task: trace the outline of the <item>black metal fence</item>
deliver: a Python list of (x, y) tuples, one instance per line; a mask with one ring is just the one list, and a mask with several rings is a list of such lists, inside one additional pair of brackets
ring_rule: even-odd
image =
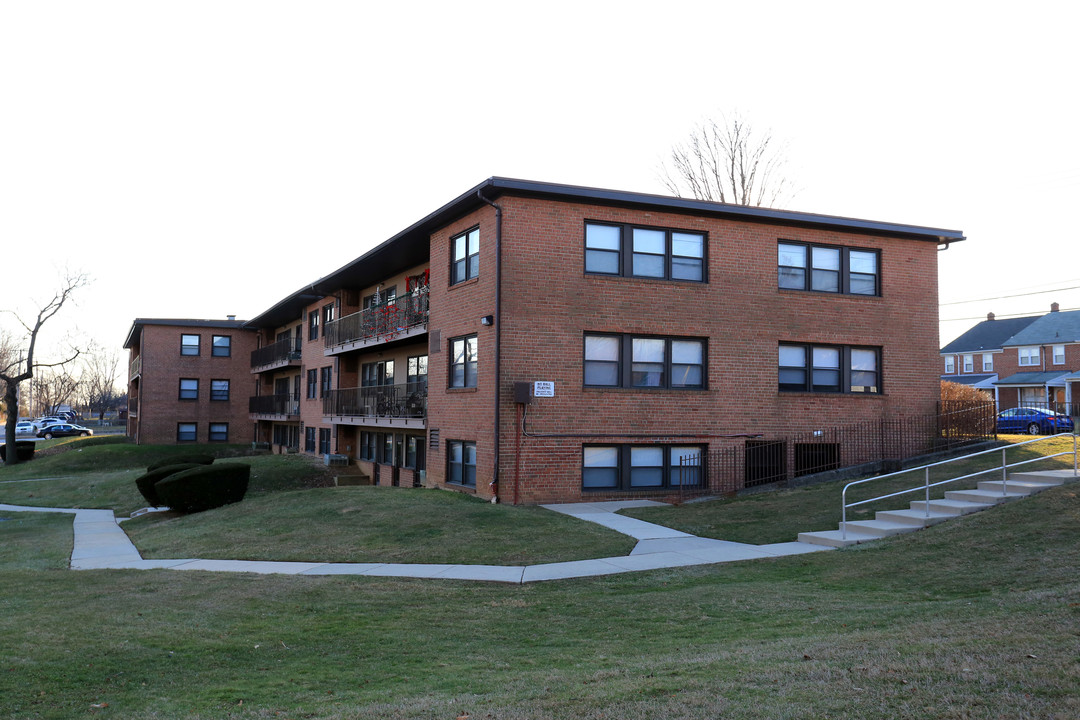
[(281, 340), (252, 351), (251, 356), (251, 364), (252, 368), (282, 363), (299, 361), (301, 357), (301, 345), (302, 339), (297, 337)]
[(329, 348), (348, 343), (377, 339), (389, 340), (412, 328), (427, 323), (429, 304), (429, 292), (426, 286), (409, 293), (330, 322), (324, 329), (324, 345)]
[(332, 390), (328, 396), (323, 399), (323, 415), (330, 416), (388, 417), (393, 418), (425, 418), (427, 411), (427, 382), (414, 382), (408, 383)]
[(996, 437), (995, 408), (993, 402), (976, 406), (942, 407), (937, 415), (889, 418), (782, 436), (747, 439), (722, 447), (715, 447), (700, 455), (681, 458), (677, 488), (681, 496), (730, 494), (742, 489), (777, 483), (789, 483), (799, 477), (873, 463), (883, 463), (897, 466), (905, 460), (930, 453), (952, 450)]
[(254, 414), (288, 416), (294, 416), (299, 415), (299, 405), (300, 399), (298, 395), (289, 393), (249, 397), (249, 413)]

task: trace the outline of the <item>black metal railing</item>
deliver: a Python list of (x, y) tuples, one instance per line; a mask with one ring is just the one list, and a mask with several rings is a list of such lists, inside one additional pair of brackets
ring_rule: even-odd
[(299, 395), (291, 393), (268, 395), (249, 397), (249, 413), (254, 414), (292, 416), (299, 415)]
[(324, 341), (327, 348), (349, 343), (370, 340), (389, 340), (413, 328), (426, 324), (428, 318), (429, 292), (427, 287), (422, 287), (409, 293), (330, 322), (324, 327)]
[(290, 338), (281, 340), (253, 351), (251, 355), (251, 364), (252, 368), (291, 362), (298, 362), (301, 358), (301, 338)]
[(422, 382), (331, 390), (330, 395), (323, 399), (323, 415), (330, 416), (377, 417), (400, 418), (426, 418), (427, 410), (427, 382)]
[(996, 415), (994, 403), (958, 407), (943, 407), (937, 415), (888, 418), (781, 436), (764, 436), (710, 449), (707, 453), (682, 458), (673, 482), (682, 496), (730, 494), (742, 489), (776, 483), (786, 483), (803, 476), (874, 463), (897, 467), (906, 460), (935, 452), (951, 450), (996, 438)]

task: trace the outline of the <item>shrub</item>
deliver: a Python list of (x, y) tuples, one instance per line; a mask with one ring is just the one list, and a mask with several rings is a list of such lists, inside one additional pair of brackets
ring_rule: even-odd
[(179, 463), (156, 468), (137, 478), (135, 482), (139, 491), (149, 504), (155, 507), (164, 505), (155, 489), (156, 483), (173, 474), (196, 467), (206, 467), (200, 463)]
[(247, 490), (250, 473), (250, 466), (242, 463), (220, 463), (192, 468), (171, 475), (157, 482), (154, 488), (162, 503), (179, 512), (191, 513), (213, 508), (242, 500)]
[(192, 453), (191, 454), (171, 456), (158, 460), (147, 467), (147, 472), (152, 471), (165, 466), (180, 464), (186, 464), (209, 465), (213, 463), (215, 458), (212, 455)]
[[(16, 456), (20, 462), (30, 461), (33, 458), (36, 447), (35, 441), (16, 441), (15, 445), (16, 451)], [(0, 461), (6, 461), (6, 445), (0, 445)]]

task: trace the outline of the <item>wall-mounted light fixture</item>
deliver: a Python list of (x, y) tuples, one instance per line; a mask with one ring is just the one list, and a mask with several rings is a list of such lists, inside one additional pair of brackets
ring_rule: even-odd
[(481, 318), (481, 324), (485, 326), (492, 326), (494, 322), (494, 318), (493, 315), (486, 315)]

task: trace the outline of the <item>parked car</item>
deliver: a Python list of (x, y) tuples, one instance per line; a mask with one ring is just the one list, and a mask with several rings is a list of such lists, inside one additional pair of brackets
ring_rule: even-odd
[(64, 422), (66, 421), (62, 418), (51, 416), (45, 416), (36, 419), (34, 422), (39, 428), (43, 428), (52, 425)]
[(37, 437), (47, 439), (51, 439), (55, 437), (80, 436), (89, 436), (93, 434), (93, 430), (79, 425), (64, 423), (55, 424), (47, 426), (38, 431)]
[(16, 428), (16, 435), (28, 434), (33, 435), (37, 433), (39, 427), (32, 422), (28, 421), (22, 421), (17, 423)]
[(997, 422), (997, 432), (1004, 433), (1048, 434), (1073, 431), (1073, 422), (1069, 415), (1036, 408), (1022, 407), (1005, 410), (998, 413)]

